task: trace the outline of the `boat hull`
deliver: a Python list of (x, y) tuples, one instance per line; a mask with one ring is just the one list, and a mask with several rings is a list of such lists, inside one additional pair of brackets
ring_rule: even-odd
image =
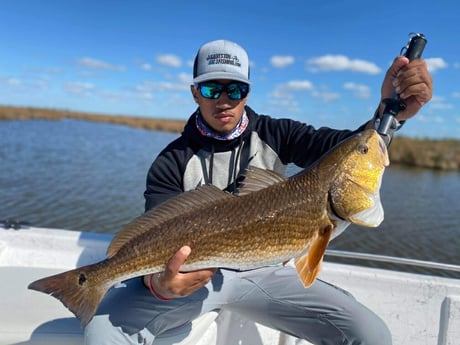
[[(29, 283), (39, 278), (104, 259), (106, 249), (112, 238), (110, 235), (56, 229), (34, 228), (27, 228), (20, 230), (0, 229), (0, 275), (7, 284), (0, 284), (0, 344), (58, 344), (83, 345), (83, 331), (77, 319), (57, 300), (27, 289)], [(347, 290), (386, 321), (393, 335), (393, 344), (418, 345), (455, 345), (460, 337), (460, 280), (349, 265), (331, 263), (326, 261), (323, 266), (320, 278)], [(200, 318), (194, 322), (191, 336), (177, 344), (217, 344), (219, 336), (224, 336), (228, 343), (254, 343), (258, 339), (262, 339), (263, 345), (278, 344), (294, 344), (294, 339), (278, 332), (239, 317), (229, 312), (215, 312)], [(225, 325), (226, 329), (217, 331), (217, 324)], [(218, 323), (214, 322), (217, 317), (221, 319)], [(228, 337), (236, 338), (229, 341)]]

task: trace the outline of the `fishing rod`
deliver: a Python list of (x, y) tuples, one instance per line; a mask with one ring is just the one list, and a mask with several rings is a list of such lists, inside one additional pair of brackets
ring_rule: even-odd
[[(398, 121), (396, 117), (398, 113), (406, 108), (406, 104), (400, 99), (396, 92), (393, 92), (392, 98), (387, 98), (383, 100), (385, 104), (384, 112), (382, 116), (375, 119), (375, 127), (380, 135), (382, 136), (388, 147), (395, 132), (401, 128), (405, 121)], [(405, 56), (411, 61), (421, 57), (427, 41), (426, 37), (420, 33), (409, 33), (410, 38), (408, 42), (401, 50), (400, 54)]]

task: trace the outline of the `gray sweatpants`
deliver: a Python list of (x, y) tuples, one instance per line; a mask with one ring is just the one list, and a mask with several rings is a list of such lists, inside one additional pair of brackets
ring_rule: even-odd
[(126, 281), (123, 287), (112, 288), (104, 298), (95, 316), (85, 329), (85, 340), (87, 345), (120, 344), (154, 344), (154, 338), (168, 337), (174, 334), (187, 334), (192, 320), (207, 312), (224, 308), (264, 325), (316, 344), (353, 344), (388, 345), (392, 343), (390, 333), (386, 325), (379, 317), (357, 301), (345, 291), (318, 279), (310, 288), (304, 288), (298, 278), (294, 268), (287, 266), (275, 266), (240, 272), (222, 269), (217, 271), (210, 283), (186, 298), (178, 298), (168, 301), (160, 301), (153, 297), (138, 278)]

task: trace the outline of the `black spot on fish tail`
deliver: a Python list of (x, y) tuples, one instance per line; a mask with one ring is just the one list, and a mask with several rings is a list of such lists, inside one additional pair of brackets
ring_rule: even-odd
[(79, 268), (40, 279), (29, 284), (28, 288), (34, 290), (42, 292), (50, 295), (61, 301), (81, 322), (81, 326), (86, 326), (92, 318), (96, 311), (99, 304), (107, 291), (108, 286), (103, 283), (97, 284), (93, 281), (91, 276), (88, 276), (88, 272), (95, 269), (93, 264), (84, 268)]
[(319, 230), (319, 234), (322, 236), (326, 235), (329, 232), (333, 230), (334, 226), (330, 224), (329, 224), (323, 228)]
[(86, 281), (87, 280), (86, 276), (82, 273), (79, 275), (79, 279), (78, 281), (79, 285), (83, 285)]

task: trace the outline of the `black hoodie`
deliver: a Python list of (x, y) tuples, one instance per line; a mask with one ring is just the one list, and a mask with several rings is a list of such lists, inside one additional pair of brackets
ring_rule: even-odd
[(196, 127), (195, 120), (195, 113), (191, 115), (180, 137), (169, 144), (158, 156), (152, 164), (147, 175), (146, 191), (144, 193), (146, 211), (174, 196), (203, 184), (209, 183), (231, 192), (235, 187), (237, 178), (251, 166), (273, 170), (284, 175), (287, 164), (292, 163), (302, 168), (306, 168), (339, 142), (355, 133), (363, 130), (364, 125), (355, 131), (345, 130), (336, 130), (324, 127), (317, 129), (297, 121), (286, 119), (274, 119), (265, 115), (258, 115), (250, 108), (246, 106), (246, 111), (249, 121), (248, 126), (240, 137), (227, 141), (220, 140), (203, 136)]

